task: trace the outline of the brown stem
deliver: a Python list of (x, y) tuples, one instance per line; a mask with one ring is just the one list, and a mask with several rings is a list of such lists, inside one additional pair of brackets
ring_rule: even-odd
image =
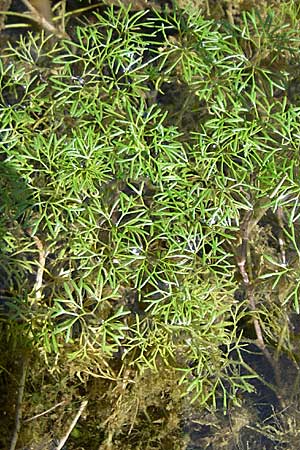
[[(254, 292), (254, 286), (250, 279), (246, 266), (247, 264), (247, 260), (249, 241), (249, 236), (251, 231), (263, 215), (262, 211), (267, 210), (261, 207), (261, 211), (254, 213), (254, 211), (248, 211), (243, 220), (240, 227), (240, 232), (241, 244), (239, 247), (236, 257), (237, 263), (245, 288), (251, 311), (255, 313), (257, 311)], [(253, 323), (257, 339), (257, 345), (261, 350), (270, 364), (273, 368), (277, 379), (278, 379), (278, 368), (273, 359), (272, 356), (266, 347), (263, 336), (262, 330), (259, 319), (255, 317)]]
[(286, 265), (286, 254), (285, 249), (286, 247), (284, 237), (284, 228), (283, 215), (283, 211), (282, 207), (278, 207), (276, 210), (276, 214), (278, 223), (280, 228), (279, 236), (278, 238), (280, 250), (281, 258), (281, 263), (284, 265)]
[(35, 0), (30, 1), (28, 0), (21, 0), (28, 10), (29, 10), (31, 19), (33, 20), (45, 30), (52, 33), (60, 38), (68, 38), (67, 34), (59, 31), (52, 23), (52, 15), (50, 5), (48, 0), (41, 1)]
[[(249, 210), (245, 215), (240, 227), (240, 231), (241, 243), (238, 253), (236, 257), (238, 266), (247, 294), (249, 302), (250, 307), (253, 312), (256, 312), (256, 305), (253, 286), (249, 278), (248, 272), (246, 267), (248, 250), (249, 232), (251, 226), (252, 229), (253, 215), (253, 211)], [(262, 330), (258, 319), (254, 318), (253, 322), (257, 339), (257, 343), (259, 347), (264, 352), (270, 353), (266, 349), (265, 343), (264, 342)]]
[(22, 413), (22, 403), (25, 385), (26, 376), (28, 365), (29, 359), (26, 355), (22, 362), (22, 369), (20, 381), (18, 390), (18, 394), (16, 407), (15, 424), (9, 450), (15, 450), (17, 443), (21, 427)]

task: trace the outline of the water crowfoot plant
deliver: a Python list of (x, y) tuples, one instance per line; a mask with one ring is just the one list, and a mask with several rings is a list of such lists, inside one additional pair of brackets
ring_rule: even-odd
[[(134, 13), (128, 8), (108, 7), (101, 15), (96, 13), (92, 24), (82, 22), (70, 30), (72, 41), (63, 40), (50, 47), (50, 36), (29, 33), (15, 46), (10, 45), (2, 54), (0, 70), (1, 94), (1, 133), (0, 164), (11, 170), (0, 177), (4, 191), (8, 189), (15, 195), (2, 197), (0, 205), (1, 253), (1, 301), (8, 305), (1, 314), (3, 330), (10, 336), (19, 328), (37, 354), (43, 356), (53, 376), (68, 372), (67, 380), (79, 379), (86, 390), (93, 377), (110, 382), (121, 395), (138, 379), (167, 371), (181, 396), (204, 406), (218, 407), (220, 400), (224, 409), (238, 400), (238, 393), (254, 391), (250, 380), (255, 376), (245, 357), (249, 347), (249, 329), (255, 329), (254, 341), (262, 346), (275, 368), (279, 350), (292, 353), (289, 336), (278, 331), (279, 321), (287, 321), (293, 311), (298, 312), (299, 269), (298, 152), (299, 143), (298, 100), (290, 94), (290, 84), (294, 78), (293, 68), (299, 47), (298, 28), (285, 26), (270, 12), (264, 18), (254, 12), (243, 13), (238, 24), (223, 23), (175, 9), (172, 14), (142, 11)], [(25, 198), (14, 199), (21, 184)]]

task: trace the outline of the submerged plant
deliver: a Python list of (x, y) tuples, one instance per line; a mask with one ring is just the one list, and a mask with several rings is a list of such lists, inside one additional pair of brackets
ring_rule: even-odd
[[(55, 371), (61, 367), (66, 354), (73, 364), (73, 372), (118, 380), (132, 371), (158, 370), (165, 365), (178, 371), (183, 394), (191, 393), (191, 399), (215, 405), (220, 396), (226, 408), (229, 397), (235, 399), (238, 389), (252, 390), (247, 376), (240, 376), (245, 341), (240, 323), (253, 320), (261, 348), (272, 331), (271, 319), (280, 305), (298, 312), (299, 262), (298, 228), (299, 104), (289, 96), (290, 65), (299, 48), (297, 30), (283, 26), (270, 14), (264, 19), (253, 13), (244, 14), (239, 25), (230, 25), (179, 12), (171, 16), (111, 7), (91, 25), (82, 24), (75, 29), (72, 44), (67, 40), (53, 44), (52, 38), (29, 33), (16, 47), (10, 46), (2, 55), (0, 76), (1, 82), (1, 164), (9, 170), (1, 182), (6, 190), (11, 185), (12, 196), (1, 198), (1, 273), (6, 274), (0, 291), (6, 293), (4, 320), (15, 320), (47, 360), (53, 351), (57, 355)], [(237, 300), (236, 289), (243, 285), (246, 299)], [(21, 183), (25, 199), (14, 204)], [(174, 100), (180, 97), (180, 92), (187, 93), (179, 109)]]

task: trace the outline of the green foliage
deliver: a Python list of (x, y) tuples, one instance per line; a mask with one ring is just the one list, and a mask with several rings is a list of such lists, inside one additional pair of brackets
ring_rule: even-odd
[[(239, 377), (240, 362), (230, 356), (243, 347), (239, 322), (249, 316), (246, 302), (237, 303), (233, 295), (239, 283), (235, 263), (240, 226), (246, 211), (254, 211), (253, 227), (260, 230), (250, 236), (251, 281), (260, 292), (290, 282), (287, 292), (276, 295), (275, 302), (298, 308), (299, 272), (299, 139), (299, 103), (288, 93), (292, 74), (288, 68), (299, 52), (298, 30), (282, 26), (270, 12), (263, 18), (253, 12), (244, 14), (240, 24), (234, 26), (178, 12), (170, 16), (110, 8), (102, 16), (95, 14), (95, 24), (78, 26), (73, 41), (53, 42), (51, 37), (30, 34), (4, 52), (0, 68), (1, 90), (1, 164), (9, 169), (12, 195), (1, 198), (1, 269), (10, 275), (3, 289), (14, 292), (21, 306), (23, 327), (32, 341), (46, 357), (52, 352), (71, 358), (79, 371), (114, 379), (118, 377), (115, 366), (156, 370), (163, 363), (182, 372), (181, 382), (194, 399), (215, 404), (221, 392), (226, 407), (229, 396), (234, 398), (237, 388), (250, 389), (246, 378)], [(265, 230), (259, 220), (268, 213), (274, 214), (283, 208), (286, 261), (281, 261), (275, 244), (260, 247), (259, 238)], [(187, 94), (179, 110), (175, 99), (183, 89)], [(43, 269), (42, 288), (37, 290), (37, 275)], [(265, 308), (272, 314), (272, 308), (266, 294)], [(43, 252), (47, 255), (44, 268), (40, 260)], [(24, 200), (18, 195), (23, 185)]]

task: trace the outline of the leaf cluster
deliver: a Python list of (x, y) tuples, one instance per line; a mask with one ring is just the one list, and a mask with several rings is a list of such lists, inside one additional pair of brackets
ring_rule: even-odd
[[(251, 261), (261, 261), (260, 269), (253, 273), (251, 281), (261, 287), (266, 279), (277, 286), (282, 278), (292, 280), (292, 286), (281, 302), (285, 305), (293, 301), (298, 310), (299, 245), (297, 238), (299, 222), (299, 102), (290, 94), (291, 66), (299, 52), (298, 30), (276, 22), (271, 12), (264, 19), (254, 12), (244, 14), (240, 25), (231, 26), (195, 15), (176, 12), (172, 16), (163, 14), (133, 13), (128, 9), (110, 7), (101, 15), (95, 14), (95, 23), (78, 25), (73, 41), (54, 42), (50, 36), (29, 34), (5, 51), (0, 62), (1, 165), (8, 170), (8, 176), (0, 174), (5, 193), (1, 200), (1, 270), (9, 274), (4, 290), (14, 292), (26, 311), (21, 313), (30, 338), (45, 355), (52, 351), (63, 354), (66, 350), (81, 372), (116, 379), (120, 368), (157, 369), (162, 362), (181, 371), (183, 384), (194, 399), (215, 403), (221, 389), (225, 404), (228, 396), (234, 396), (238, 388), (250, 389), (247, 380), (238, 377), (240, 361), (231, 360), (231, 352), (243, 346), (238, 323), (249, 314), (246, 302), (238, 303), (233, 294), (239, 282), (235, 264), (241, 222), (247, 211), (254, 211), (254, 225), (263, 226), (259, 220), (268, 212), (283, 209), (284, 223), (283, 229), (287, 260), (282, 262), (278, 251), (270, 262), (270, 246), (259, 250), (255, 236), (251, 237)], [(37, 274), (41, 268), (41, 252), (46, 253), (40, 297), (37, 293)], [(174, 102), (183, 88), (186, 95), (179, 111)], [(191, 119), (186, 127), (185, 116)]]

